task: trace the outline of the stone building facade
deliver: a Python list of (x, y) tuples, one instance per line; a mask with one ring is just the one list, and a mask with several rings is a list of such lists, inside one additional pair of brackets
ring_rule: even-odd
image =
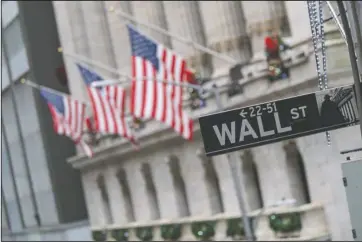
[[(310, 29), (306, 2), (290, 1), (283, 2), (221, 1), (198, 1), (194, 2), (170, 1), (148, 2), (134, 1), (76, 2), (54, 1), (62, 48), (67, 51), (90, 58), (130, 75), (130, 47), (125, 25), (125, 19), (117, 15), (117, 11), (128, 14), (141, 22), (155, 25), (234, 59), (236, 63), (250, 63), (242, 69), (246, 76), (242, 81), (244, 92), (231, 98), (226, 95), (229, 69), (233, 64), (214, 56), (203, 53), (191, 45), (140, 26), (140, 30), (183, 55), (205, 76), (213, 77), (221, 92), (221, 98), (227, 108), (237, 107), (315, 91), (317, 87), (315, 63), (310, 37)], [(83, 184), (91, 227), (96, 235), (121, 229), (126, 229), (132, 239), (140, 239), (137, 229), (152, 228), (154, 241), (162, 237), (158, 232), (164, 224), (178, 223), (184, 226), (182, 239), (195, 239), (190, 231), (196, 221), (219, 221), (214, 239), (225, 239), (226, 220), (240, 215), (236, 194), (226, 154), (207, 159), (204, 153), (198, 124), (196, 120), (194, 141), (187, 142), (163, 125), (150, 120), (138, 134), (142, 148), (137, 152), (123, 139), (104, 140), (95, 149), (95, 156), (90, 159), (80, 153), (68, 160), (74, 167), (81, 170)], [(302, 229), (295, 235), (301, 240), (327, 239), (342, 240), (351, 240), (349, 215), (341, 177), (340, 161), (344, 159), (339, 153), (343, 149), (356, 148), (361, 144), (357, 127), (350, 127), (332, 132), (332, 146), (327, 146), (324, 133), (273, 144), (237, 152), (244, 185), (243, 190), (248, 212), (252, 216), (260, 218), (254, 230), (259, 239), (269, 239), (280, 236), (274, 233), (268, 222), (269, 215), (291, 212), (301, 214)], [(263, 71), (266, 67), (263, 57), (263, 38), (267, 32), (279, 31), (293, 48), (285, 54), (290, 63), (290, 78), (273, 83), (268, 82)], [(351, 84), (351, 74), (346, 49), (335, 27), (326, 25), (330, 87)], [(75, 66), (76, 60), (65, 55), (64, 60), (70, 81), (69, 86), (73, 96), (86, 100), (85, 88)], [(208, 96), (207, 107), (190, 112), (195, 119), (201, 115), (217, 111), (214, 97)], [(297, 202), (292, 206), (270, 208), (283, 199), (293, 199)], [(93, 67), (105, 77), (114, 78), (115, 74)], [(107, 11), (112, 6), (116, 11)]]

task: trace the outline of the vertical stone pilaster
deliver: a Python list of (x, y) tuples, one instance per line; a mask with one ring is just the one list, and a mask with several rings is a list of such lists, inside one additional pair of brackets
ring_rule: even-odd
[(307, 3), (303, 1), (285, 1), (285, 6), (287, 15), (289, 20), (289, 24), (291, 32), (293, 39), (297, 40), (301, 40), (305, 39), (310, 38), (311, 34), (311, 30), (308, 13)]
[[(258, 196), (258, 189), (254, 174), (252, 168), (252, 162), (251, 158), (244, 154), (244, 151), (240, 157), (238, 152), (238, 156), (236, 167), (240, 180), (241, 178), (242, 193), (245, 205), (246, 212), (250, 212), (260, 208), (260, 204), (261, 202)], [(213, 157), (214, 164), (217, 166), (219, 175), (223, 179), (220, 179), (223, 194), (225, 209), (225, 213), (240, 213), (240, 209), (238, 200), (236, 194), (236, 187), (234, 183), (233, 176), (230, 168), (230, 164), (227, 155), (221, 155)]]
[(179, 213), (177, 203), (178, 202), (176, 196), (171, 175), (168, 164), (170, 158), (166, 157), (162, 158), (156, 162), (150, 164), (152, 172), (153, 178), (157, 192), (158, 202), (160, 210), (160, 215), (161, 219), (171, 219), (179, 217)]
[[(216, 51), (229, 56), (240, 62), (244, 62), (250, 59), (251, 54), (249, 41), (246, 30), (246, 24), (242, 7), (241, 2), (235, 1), (199, 1), (206, 39), (207, 45)], [(231, 64), (213, 56), (212, 61), (214, 69), (224, 66), (231, 66)]]
[(219, 177), (220, 185), (222, 192), (222, 196), (224, 207), (225, 213), (232, 214), (236, 214), (240, 213), (240, 212), (236, 191), (232, 174), (230, 167), (229, 162), (226, 155), (220, 155), (218, 156), (212, 157), (212, 161), (214, 165)]
[[(201, 160), (198, 158), (197, 153), (198, 147), (200, 147), (199, 143), (193, 142), (188, 142), (183, 146), (179, 147), (176, 154), (180, 159), (180, 163), (182, 163), (181, 170), (182, 174), (184, 175), (184, 179), (187, 193), (189, 197), (189, 207), (191, 216), (208, 216), (212, 214), (212, 211), (208, 195), (207, 189), (207, 185), (205, 179)], [(181, 152), (186, 150), (188, 152)]]
[(97, 179), (99, 175), (99, 171), (93, 170), (83, 170), (82, 173), (82, 180), (85, 197), (90, 223), (93, 227), (98, 227), (103, 228), (106, 224), (106, 218), (102, 198), (99, 189), (97, 185)]
[[(167, 30), (168, 28), (164, 10), (163, 1), (131, 1), (132, 9), (133, 9), (134, 17), (138, 20), (142, 22), (151, 24)], [(171, 47), (171, 39), (166, 35), (142, 25), (136, 24), (139, 30), (146, 35), (150, 37), (159, 43), (163, 44), (168, 47)]]
[(133, 205), (135, 212), (136, 221), (148, 221), (152, 220), (153, 213), (152, 211), (152, 207), (150, 206), (148, 194), (146, 188), (146, 183), (144, 178), (141, 172), (141, 168), (142, 162), (134, 162), (128, 164), (127, 170), (133, 176), (129, 176), (129, 184), (132, 190), (133, 200)]
[(113, 222), (116, 224), (125, 224), (128, 222), (126, 216), (123, 216), (128, 212), (125, 209), (123, 196), (119, 182), (117, 178), (117, 167), (113, 166), (108, 166), (104, 174), (105, 179), (108, 191), (109, 198), (111, 211), (112, 212)]
[(119, 11), (129, 15), (132, 15), (131, 1), (105, 1), (105, 7), (109, 10), (112, 6), (115, 10), (114, 12), (108, 11), (106, 13), (107, 18), (114, 52), (117, 65), (117, 68), (122, 72), (126, 74), (130, 75), (131, 71), (131, 51), (129, 38), (128, 31), (126, 25), (128, 20), (117, 14), (116, 12)]
[(252, 44), (253, 54), (264, 51), (264, 37), (269, 33), (276, 30), (280, 31), (282, 27), (286, 28), (287, 26), (285, 22), (286, 16), (285, 3), (282, 1), (261, 1), (257, 2), (253, 1), (241, 1), (244, 10), (247, 26), (248, 31)]
[(66, 2), (67, 9), (68, 15), (68, 20), (71, 27), (71, 32), (73, 36), (72, 40), (74, 44), (76, 54), (78, 54), (86, 57), (90, 57), (90, 48), (88, 36), (86, 30), (86, 26), (83, 7), (81, 2)]
[(262, 203), (261, 199), (262, 199), (260, 192), (261, 193), (259, 185), (259, 181), (260, 177), (257, 168), (256, 164), (253, 159), (252, 154), (248, 149), (247, 151), (243, 151), (240, 156), (241, 160), (241, 165), (240, 170), (241, 168), (243, 182), (244, 186), (245, 200), (247, 204), (247, 207), (248, 211), (252, 211), (261, 208)]
[[(106, 16), (106, 12), (105, 3), (101, 1), (86, 1), (81, 3), (82, 5), (86, 31), (88, 39), (89, 39), (90, 57), (93, 60), (99, 62), (112, 68), (117, 68), (115, 56), (113, 49), (111, 36)], [(109, 78), (118, 77), (114, 73), (110, 73), (95, 66), (92, 66), (92, 68), (105, 78)]]
[[(196, 1), (163, 1), (169, 31), (181, 37), (192, 41), (201, 45), (205, 46), (206, 44), (202, 20), (200, 14), (199, 3)], [(186, 58), (188, 66), (193, 68), (200, 72), (201, 75), (207, 77), (211, 75), (211, 71), (210, 55), (198, 50), (189, 43), (182, 42), (176, 39), (171, 39), (172, 46), (175, 51)]]

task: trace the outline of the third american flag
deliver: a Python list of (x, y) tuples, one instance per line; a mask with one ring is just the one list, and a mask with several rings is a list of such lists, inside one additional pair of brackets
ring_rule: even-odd
[(193, 120), (186, 114), (182, 108), (183, 92), (183, 88), (179, 86), (158, 82), (155, 80), (165, 80), (169, 82), (182, 83), (185, 79), (186, 63), (184, 59), (163, 46), (148, 38), (131, 27), (127, 25), (130, 38), (132, 53), (132, 75), (133, 79), (131, 87), (131, 112), (135, 117), (144, 119), (151, 118), (162, 122), (171, 127), (186, 139), (192, 139), (193, 131)]

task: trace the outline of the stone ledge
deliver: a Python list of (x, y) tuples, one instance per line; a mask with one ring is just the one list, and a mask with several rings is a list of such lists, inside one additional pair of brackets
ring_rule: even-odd
[(240, 37), (228, 38), (230, 39), (225, 39), (221, 41), (209, 44), (209, 46), (208, 47), (217, 52), (222, 53), (229, 52), (235, 50), (243, 50), (247, 49), (250, 50), (250, 40), (248, 36), (238, 36)]
[(286, 24), (284, 23), (288, 23), (288, 19), (287, 15), (285, 15), (283, 16), (277, 17), (272, 19), (268, 19), (263, 21), (253, 22), (249, 24), (248, 25), (248, 31), (249, 35), (255, 34), (260, 36), (262, 33), (266, 33), (275, 30), (279, 30), (280, 32), (280, 26)]
[[(297, 207), (283, 207), (260, 209), (249, 213), (248, 216), (256, 219), (255, 230), (255, 234), (259, 240), (280, 241), (313, 240), (314, 238), (329, 237), (323, 204), (316, 202), (315, 203), (307, 204)], [(108, 233), (107, 241), (108, 240), (112, 239), (109, 231), (117, 229), (126, 229), (128, 232), (130, 241), (138, 240), (135, 233), (135, 228), (146, 227), (152, 227), (154, 232), (153, 240), (162, 240), (160, 229), (162, 225), (167, 225), (178, 224), (182, 225), (182, 235), (178, 240), (184, 241), (187, 240), (195, 240), (195, 238), (191, 232), (191, 224), (195, 222), (209, 222), (214, 221), (218, 224), (215, 228), (215, 235), (213, 240), (229, 240), (226, 234), (227, 221), (231, 219), (236, 219), (240, 218), (240, 214), (228, 214), (221, 214), (209, 216), (176, 218), (174, 219), (164, 219), (153, 221), (147, 221), (137, 222), (121, 225), (92, 226), (92, 231), (103, 231)], [(296, 233), (294, 238), (279, 238), (270, 227), (269, 222), (269, 216), (273, 214), (283, 214), (286, 213), (300, 213), (303, 225), (302, 226), (302, 230)]]

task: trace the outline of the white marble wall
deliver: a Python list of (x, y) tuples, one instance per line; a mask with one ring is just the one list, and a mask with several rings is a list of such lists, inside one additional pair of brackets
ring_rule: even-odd
[[(243, 62), (249, 59), (251, 54), (248, 44), (246, 24), (245, 19), (244, 12), (241, 5), (241, 2), (235, 1), (199, 1), (201, 11), (201, 15), (203, 20), (207, 46), (210, 47), (227, 55), (238, 61)], [(230, 64), (213, 56), (212, 61), (214, 69), (224, 66), (230, 66)], [(233, 39), (233, 41), (229, 40)]]
[[(266, 21), (269, 17), (272, 8), (277, 15), (282, 15), (282, 5), (284, 5), (288, 17), (293, 39), (307, 38), (310, 34), (310, 30), (306, 5), (304, 2), (296, 2), (288, 1), (281, 3), (274, 1), (270, 2), (264, 1), (259, 2), (245, 1), (227, 1), (223, 2), (217, 1), (184, 2), (180, 1), (114, 1), (98, 2), (94, 1), (84, 2), (72, 2), (58, 1), (54, 3), (60, 37), (62, 46), (68, 51), (91, 58), (103, 64), (117, 69), (126, 74), (130, 74), (130, 51), (129, 38), (125, 26), (126, 20), (117, 14), (117, 10), (130, 15), (140, 21), (149, 24), (153, 24), (185, 38), (190, 38), (196, 42), (211, 48), (231, 57), (236, 61), (244, 61), (250, 58), (251, 53), (261, 49), (263, 44), (263, 36), (250, 35), (252, 50), (248, 42), (247, 25), (256, 21)], [(158, 41), (172, 47), (178, 52), (188, 58), (202, 53), (196, 50), (189, 44), (185, 44), (144, 26), (138, 25), (141, 31)], [(70, 85), (71, 92), (79, 98), (86, 98), (83, 84), (74, 65), (74, 59), (65, 56), (67, 72), (71, 80)], [(216, 57), (212, 57), (212, 62), (204, 55), (201, 59), (191, 58), (191, 64), (203, 61), (203, 68), (198, 69), (204, 76), (208, 76), (212, 70), (231, 65), (231, 63)], [(103, 70), (99, 70), (105, 77), (114, 75)], [(111, 7), (115, 8), (115, 12), (106, 11)]]
[[(116, 68), (117, 66), (115, 55), (113, 48), (111, 35), (106, 14), (106, 9), (105, 2), (101, 1), (81, 1), (83, 13), (86, 33), (88, 38), (88, 43), (90, 51), (90, 58), (95, 61), (99, 62), (112, 68)], [(94, 65), (92, 69), (96, 71), (105, 78), (118, 77), (113, 73), (108, 73), (104, 70)]]
[[(178, 35), (183, 38), (204, 46), (206, 45), (206, 42), (204, 33), (203, 24), (200, 14), (199, 2), (195, 1), (163, 1), (164, 5), (165, 13), (168, 25), (169, 31)], [(193, 57), (188, 59), (188, 64), (193, 67), (204, 76), (210, 76), (212, 70), (210, 60), (210, 56), (201, 51), (193, 46), (193, 44), (180, 41), (176, 39), (172, 39), (172, 48), (178, 53), (186, 57)]]
[[(161, 219), (167, 218), (171, 219), (179, 217), (177, 197), (173, 184), (171, 174), (167, 162), (168, 153), (177, 156), (180, 161), (180, 169), (185, 182), (191, 216), (211, 215), (215, 213), (215, 193), (209, 191), (202, 159), (199, 149), (194, 147), (202, 146), (199, 139), (191, 143), (185, 143), (181, 146), (169, 145), (168, 151), (161, 150), (151, 153), (134, 155), (131, 160), (119, 162), (113, 165), (108, 165), (106, 169), (100, 170), (107, 180), (108, 191), (110, 191), (112, 213), (116, 224), (123, 224), (127, 222), (124, 217), (122, 194), (120, 186), (115, 176), (118, 167), (122, 166), (127, 172), (129, 176), (129, 182), (134, 200), (134, 207), (137, 221), (143, 221), (152, 220), (149, 203), (145, 189), (145, 181), (141, 175), (141, 164), (147, 160), (151, 166), (153, 178), (156, 187), (158, 200), (160, 207)], [(296, 196), (298, 191), (296, 186), (292, 187), (289, 179), (293, 175), (288, 173), (286, 154), (285, 154), (282, 142), (267, 146), (251, 149), (252, 155), (256, 162), (264, 205), (269, 206), (283, 199), (297, 198), (299, 204), (305, 203)], [(226, 155), (221, 155), (212, 158), (209, 165), (214, 165), (219, 182), (225, 213), (237, 213), (239, 209), (228, 159)], [(244, 193), (248, 212), (260, 208), (260, 199), (256, 193), (256, 183), (249, 167), (243, 165), (240, 157), (238, 168), (241, 172)], [(91, 215), (91, 222), (95, 222), (96, 227), (102, 225), (103, 219), (93, 220)], [(93, 204), (100, 199), (94, 197), (86, 196), (87, 200), (92, 199), (88, 204)], [(84, 177), (88, 177), (92, 170), (83, 171)], [(90, 185), (85, 185), (85, 189), (95, 189)], [(102, 212), (97, 210), (98, 216), (105, 216)], [(93, 190), (93, 196), (98, 196)]]
[[(106, 13), (110, 34), (112, 40), (112, 44), (115, 58), (117, 64), (117, 68), (123, 73), (127, 74), (131, 73), (131, 51), (129, 38), (128, 31), (126, 27), (127, 21), (121, 16), (116, 13), (119, 11), (132, 16), (132, 7), (130, 1), (105, 1), (104, 3), (107, 10)], [(109, 11), (113, 6), (114, 11)]]
[[(166, 30), (168, 29), (168, 24), (166, 20), (163, 2), (161, 1), (131, 1), (134, 17), (141, 22), (154, 25)], [(159, 43), (161, 43), (171, 48), (171, 40), (168, 36), (157, 31), (151, 29), (145, 26), (139, 25), (136, 24), (139, 30), (143, 33), (157, 41)]]
[(285, 1), (241, 1), (244, 10), (246, 21), (248, 28), (249, 37), (251, 38), (253, 54), (264, 50), (264, 38), (273, 27), (278, 31), (281, 24), (281, 20), (287, 13), (285, 10)]
[[(153, 177), (156, 187), (161, 215), (161, 219), (169, 219), (181, 217), (178, 208), (177, 198), (165, 157), (169, 152), (179, 157), (181, 171), (185, 181), (191, 216), (209, 216), (213, 214), (213, 209), (210, 195), (201, 162), (197, 155), (197, 148), (200, 143), (200, 139), (190, 143), (176, 144), (169, 144), (168, 152), (161, 150), (151, 153), (135, 155), (129, 160), (107, 165), (107, 169), (86, 170), (82, 171), (88, 207), (92, 226), (98, 227), (105, 224), (104, 214), (101, 209), (100, 195), (95, 186), (95, 177), (101, 172), (105, 175), (110, 193), (112, 212), (115, 224), (119, 225), (126, 224), (122, 203), (122, 197), (119, 184), (115, 178), (117, 167), (121, 166), (128, 172), (130, 185), (134, 199), (134, 207), (136, 215), (136, 221), (148, 221), (152, 218), (145, 188), (145, 183), (140, 171), (140, 164), (147, 159), (153, 170)], [(343, 186), (340, 180), (342, 176), (340, 164), (343, 158), (338, 152), (343, 149), (358, 147), (360, 141), (355, 134), (359, 128), (355, 126), (332, 132), (332, 147), (326, 146), (325, 134), (319, 134), (296, 139), (296, 144), (304, 160), (311, 202), (320, 202), (326, 206), (327, 217), (331, 232), (334, 239), (350, 239), (350, 224), (346, 200)], [(298, 180), (293, 180), (299, 174), (292, 174), (293, 170), (288, 166), (291, 161), (290, 155), (288, 161), (283, 142), (251, 149), (251, 154), (257, 165), (262, 196), (265, 208), (283, 199), (296, 199), (298, 205), (305, 204), (305, 195)], [(225, 213), (230, 214), (238, 213), (239, 209), (229, 166), (226, 156), (221, 155), (212, 158), (220, 184)], [(244, 169), (242, 175), (245, 184), (244, 193), (248, 212), (259, 208), (260, 200), (255, 194), (256, 188), (248, 178), (248, 174)], [(346, 137), (354, 137), (346, 142)]]
[[(61, 45), (64, 50), (71, 53), (74, 53), (85, 56), (89, 56), (88, 38), (85, 29), (84, 21), (83, 17), (83, 13), (80, 2), (54, 1), (53, 4), (55, 10), (55, 14)], [(74, 97), (84, 101), (88, 100), (88, 99), (85, 87), (75, 63), (78, 61), (73, 58), (63, 55), (65, 65), (69, 81), (68, 85), (71, 93)]]
[[(201, 162), (197, 157), (196, 152), (203, 145), (200, 140), (168, 145), (167, 150), (154, 148), (155, 152), (139, 152), (131, 158), (123, 159), (99, 168), (82, 170), (82, 176), (91, 226), (102, 226), (106, 224), (105, 214), (102, 208), (102, 201), (96, 185), (96, 179), (99, 173), (105, 174), (111, 198), (111, 208), (115, 224), (125, 224), (123, 200), (120, 187), (114, 173), (121, 165), (129, 175), (129, 183), (133, 197), (136, 221), (146, 221), (151, 219), (150, 207), (147, 202), (147, 195), (143, 178), (140, 171), (141, 163), (147, 161), (152, 167), (154, 179), (159, 198), (161, 218), (175, 218), (179, 216), (177, 208), (178, 204), (165, 158), (172, 154), (180, 159), (181, 172), (186, 183), (186, 188), (191, 216), (207, 216), (213, 213)], [(114, 13), (106, 12), (104, 7), (111, 6), (110, 2), (101, 3), (95, 2), (88, 3), (55, 1), (54, 3), (62, 46), (68, 51), (95, 58), (99, 61), (122, 70), (128, 71), (130, 54), (128, 39), (124, 26)], [(246, 19), (250, 18), (247, 10), (242, 10), (241, 2), (200, 2), (201, 16), (205, 39), (198, 33), (199, 29), (198, 24), (183, 28), (181, 22), (187, 26), (191, 25), (191, 19), (197, 23), (196, 10), (186, 12), (196, 3), (173, 3), (132, 1), (128, 2), (121, 1), (112, 3), (115, 9), (119, 8), (141, 20), (173, 31), (178, 31), (210, 46), (229, 39), (247, 36)], [(339, 161), (341, 157), (335, 152), (359, 142), (349, 137), (356, 137), (354, 127), (333, 132), (332, 148), (325, 146), (324, 134), (297, 139), (297, 145), (304, 159), (312, 201), (321, 201), (326, 204), (328, 219), (334, 239), (350, 239), (350, 225), (343, 187), (340, 182), (341, 173)], [(264, 205), (267, 206), (283, 198), (296, 198), (299, 204), (304, 203), (304, 196), (299, 197), (295, 190), (300, 190), (298, 183), (290, 173), (294, 170), (287, 166), (288, 160), (282, 142), (250, 150), (257, 166)], [(212, 159), (219, 179), (226, 213), (239, 212), (234, 186), (226, 156), (217, 156)], [(307, 10), (305, 2), (297, 2), (285, 1), (293, 39), (304, 39), (310, 36), (310, 30)], [(72, 94), (81, 99), (86, 99), (85, 89), (72, 58), (64, 57)], [(182, 52), (192, 53), (192, 48), (185, 46), (154, 31), (150, 31), (145, 28), (139, 28), (156, 40), (174, 47)], [(250, 179), (247, 173), (243, 176), (248, 186), (244, 188), (249, 210), (256, 209), (255, 204), (260, 204), (251, 183), (246, 179)], [(248, 50), (227, 48), (222, 52), (240, 61), (250, 58)], [(179, 4), (180, 16), (185, 12), (186, 18), (172, 19), (168, 9), (175, 11), (172, 4)], [(214, 58), (213, 65), (218, 68), (230, 64)], [(261, 11), (267, 8), (262, 6)]]

